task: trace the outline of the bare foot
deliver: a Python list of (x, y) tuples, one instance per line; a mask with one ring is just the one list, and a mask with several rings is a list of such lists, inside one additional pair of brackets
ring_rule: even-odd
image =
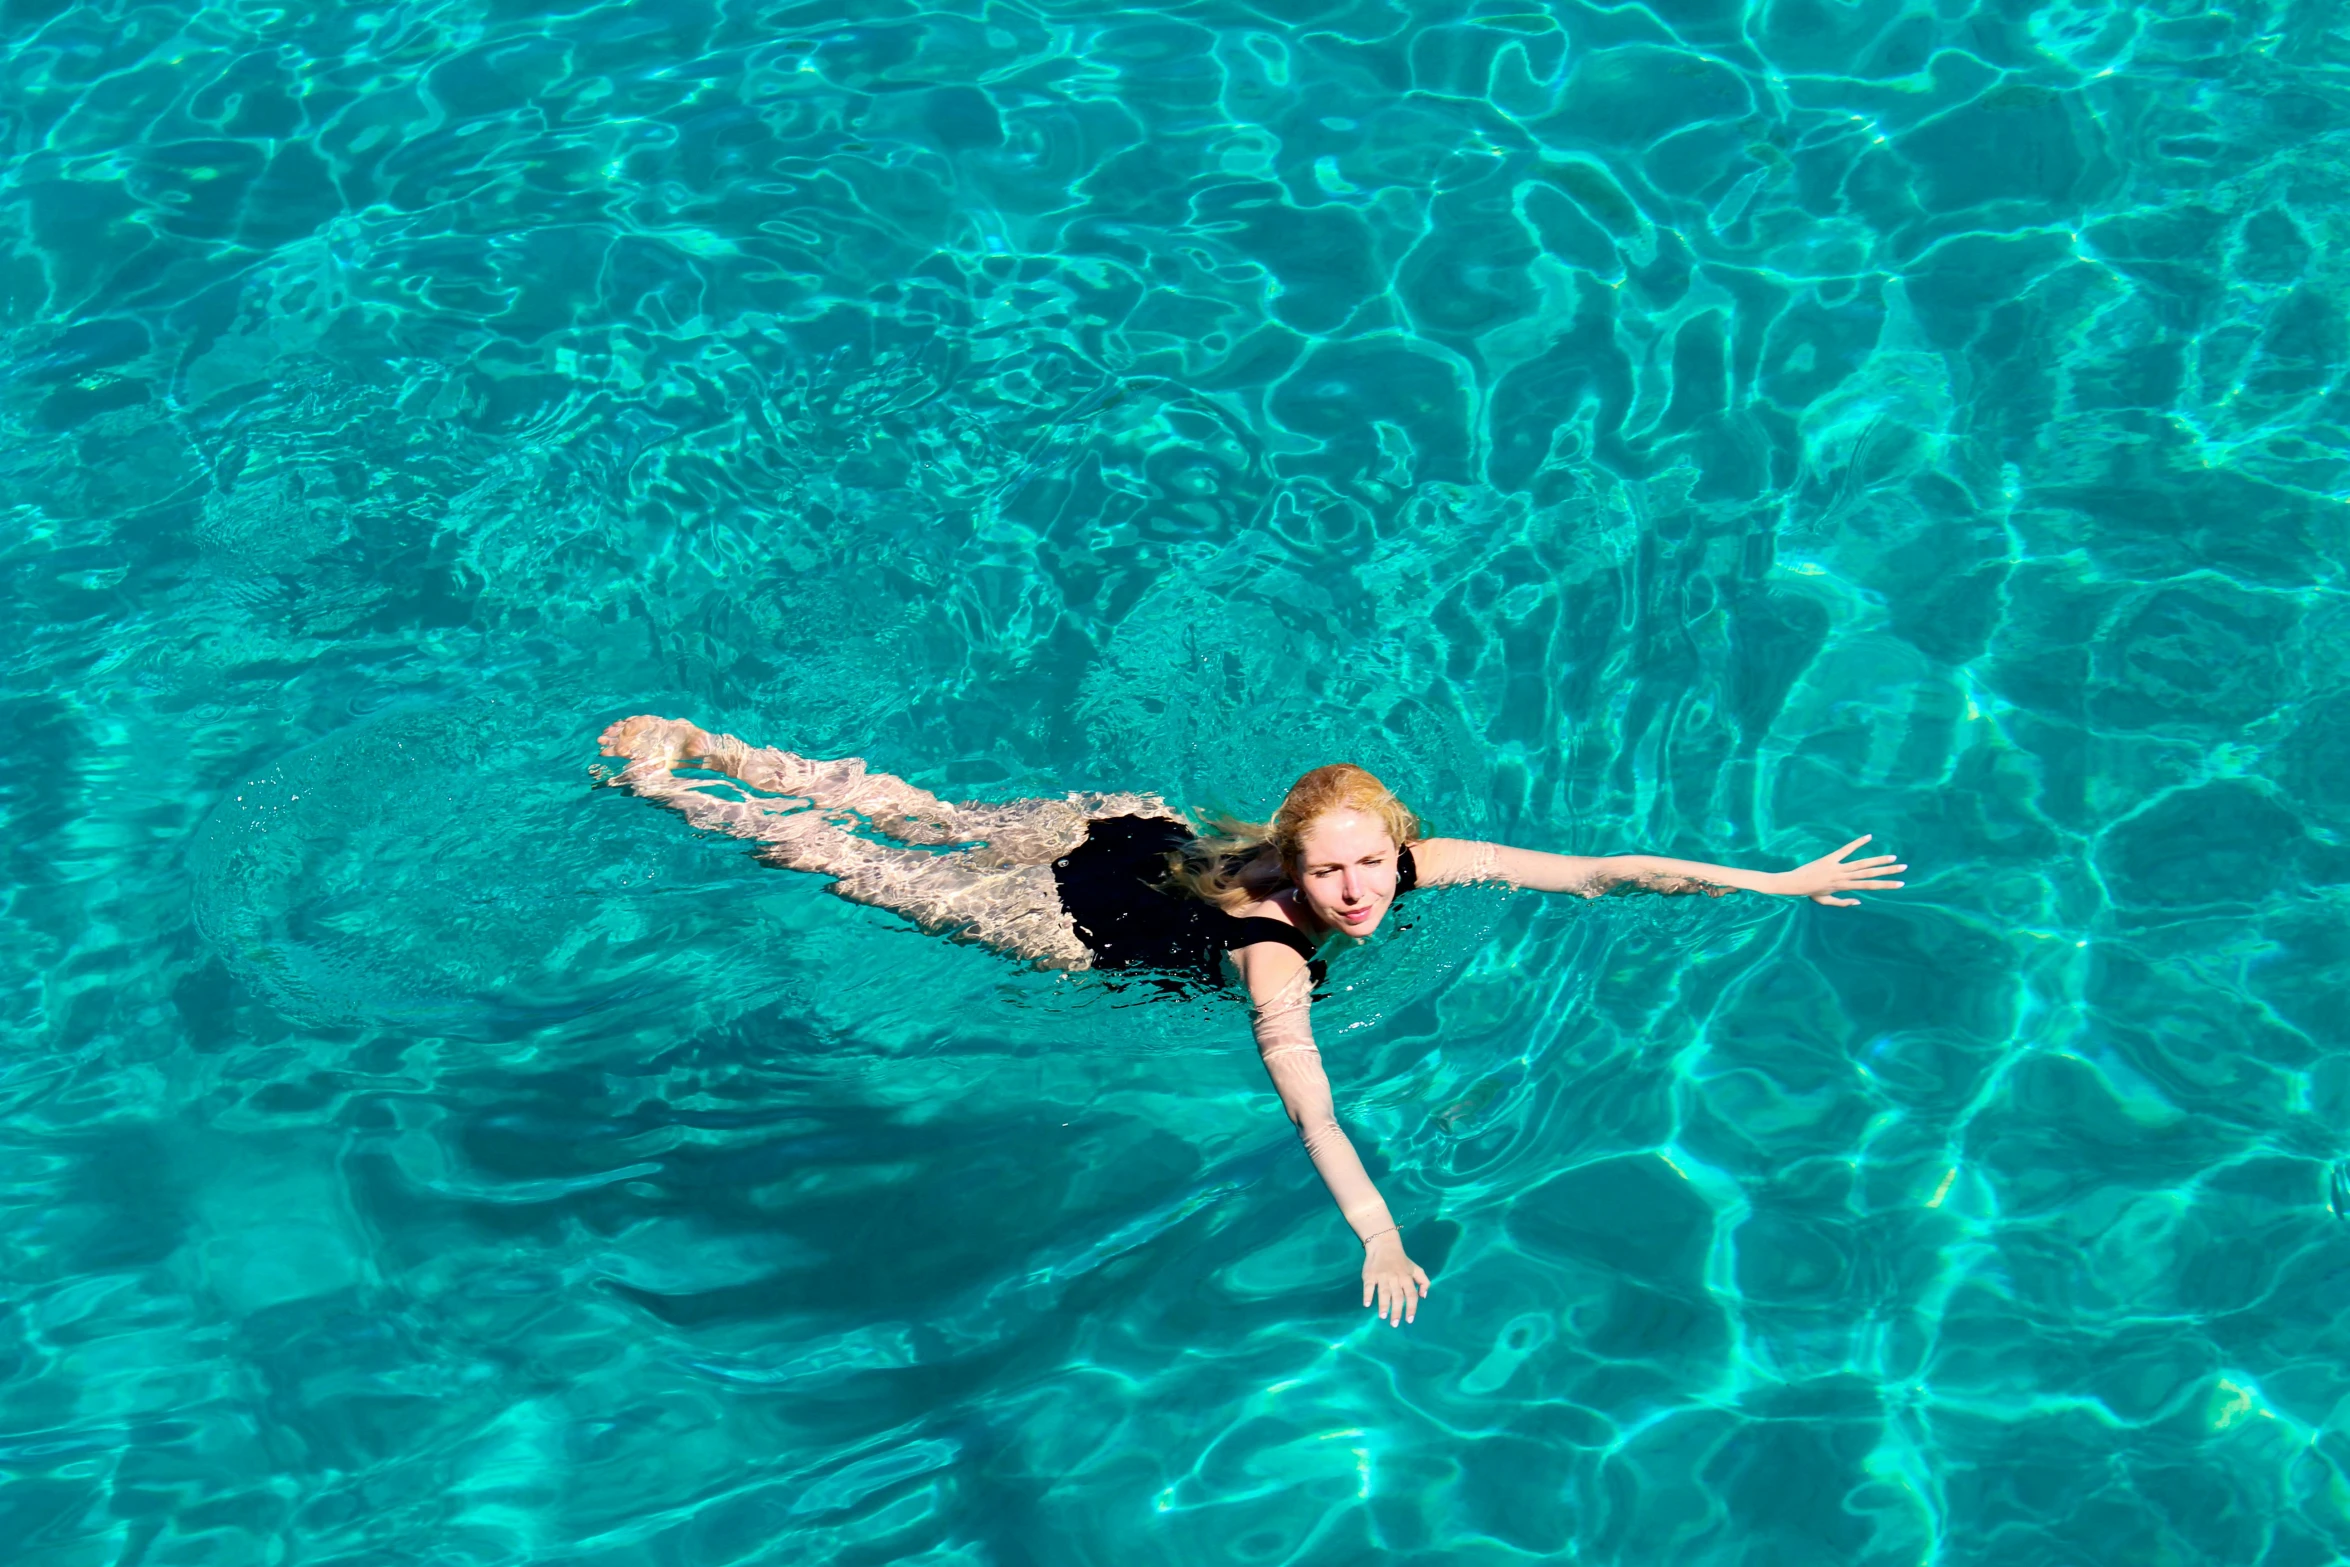
[(607, 728), (599, 738), (599, 751), (605, 756), (624, 757), (649, 767), (669, 768), (707, 753), (712, 738), (689, 721), (667, 719), (652, 715), (639, 715), (620, 720)]

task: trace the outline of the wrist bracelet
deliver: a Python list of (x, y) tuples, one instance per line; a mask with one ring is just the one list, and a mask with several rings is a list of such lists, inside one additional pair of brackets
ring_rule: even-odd
[(1400, 1233), (1400, 1225), (1391, 1225), (1362, 1238), (1362, 1242), (1367, 1248), (1371, 1240), (1388, 1233)]

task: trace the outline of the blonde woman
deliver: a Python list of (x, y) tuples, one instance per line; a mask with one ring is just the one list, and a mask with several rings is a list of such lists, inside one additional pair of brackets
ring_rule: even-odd
[[(1204, 833), (1153, 795), (1095, 794), (994, 803), (951, 803), (851, 759), (824, 762), (706, 732), (686, 722), (643, 715), (616, 722), (600, 737), (603, 754), (628, 760), (610, 782), (677, 810), (693, 823), (756, 841), (765, 862), (832, 877), (838, 894), (1046, 967), (1170, 972), (1247, 987), (1260, 1055), (1314, 1165), (1365, 1249), (1362, 1302), (1391, 1324), (1413, 1320), (1430, 1280), (1408, 1256), (1400, 1230), (1338, 1123), (1308, 1016), (1327, 950), (1365, 939), (1378, 928), (1395, 898), (1420, 889), (1482, 880), (1591, 898), (1618, 889), (1717, 896), (1739, 889), (1850, 907), (1850, 892), (1902, 887), (1892, 855), (1847, 861), (1867, 836), (1794, 871), (1769, 873), (1649, 856), (1577, 857), (1421, 834), (1417, 817), (1367, 771), (1345, 763), (1317, 768), (1298, 779), (1268, 824), (1216, 819)], [(852, 834), (860, 824), (906, 845), (960, 846), (942, 854), (889, 846)], [(720, 779), (679, 779), (678, 766), (719, 773)]]

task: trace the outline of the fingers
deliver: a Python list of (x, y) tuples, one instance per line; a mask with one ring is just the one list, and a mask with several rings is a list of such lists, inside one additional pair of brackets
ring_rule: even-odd
[(1870, 841), (1873, 836), (1864, 834), (1832, 853), (1828, 858), (1839, 860), (1854, 850)]
[(1386, 1296), (1382, 1314), (1391, 1325), (1400, 1325), (1416, 1318), (1417, 1296), (1408, 1280), (1391, 1280), (1381, 1286)]
[(1408, 1276), (1391, 1276), (1365, 1280), (1364, 1305), (1370, 1307), (1376, 1294), (1378, 1317), (1393, 1326), (1416, 1321), (1416, 1310), (1428, 1286), (1426, 1275), (1414, 1264)]

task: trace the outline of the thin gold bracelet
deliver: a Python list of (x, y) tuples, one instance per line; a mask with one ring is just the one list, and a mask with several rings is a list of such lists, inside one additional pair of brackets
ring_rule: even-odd
[(1382, 1230), (1375, 1232), (1368, 1236), (1362, 1237), (1366, 1250), (1370, 1241), (1388, 1233), (1400, 1233), (1400, 1225), (1392, 1225)]

